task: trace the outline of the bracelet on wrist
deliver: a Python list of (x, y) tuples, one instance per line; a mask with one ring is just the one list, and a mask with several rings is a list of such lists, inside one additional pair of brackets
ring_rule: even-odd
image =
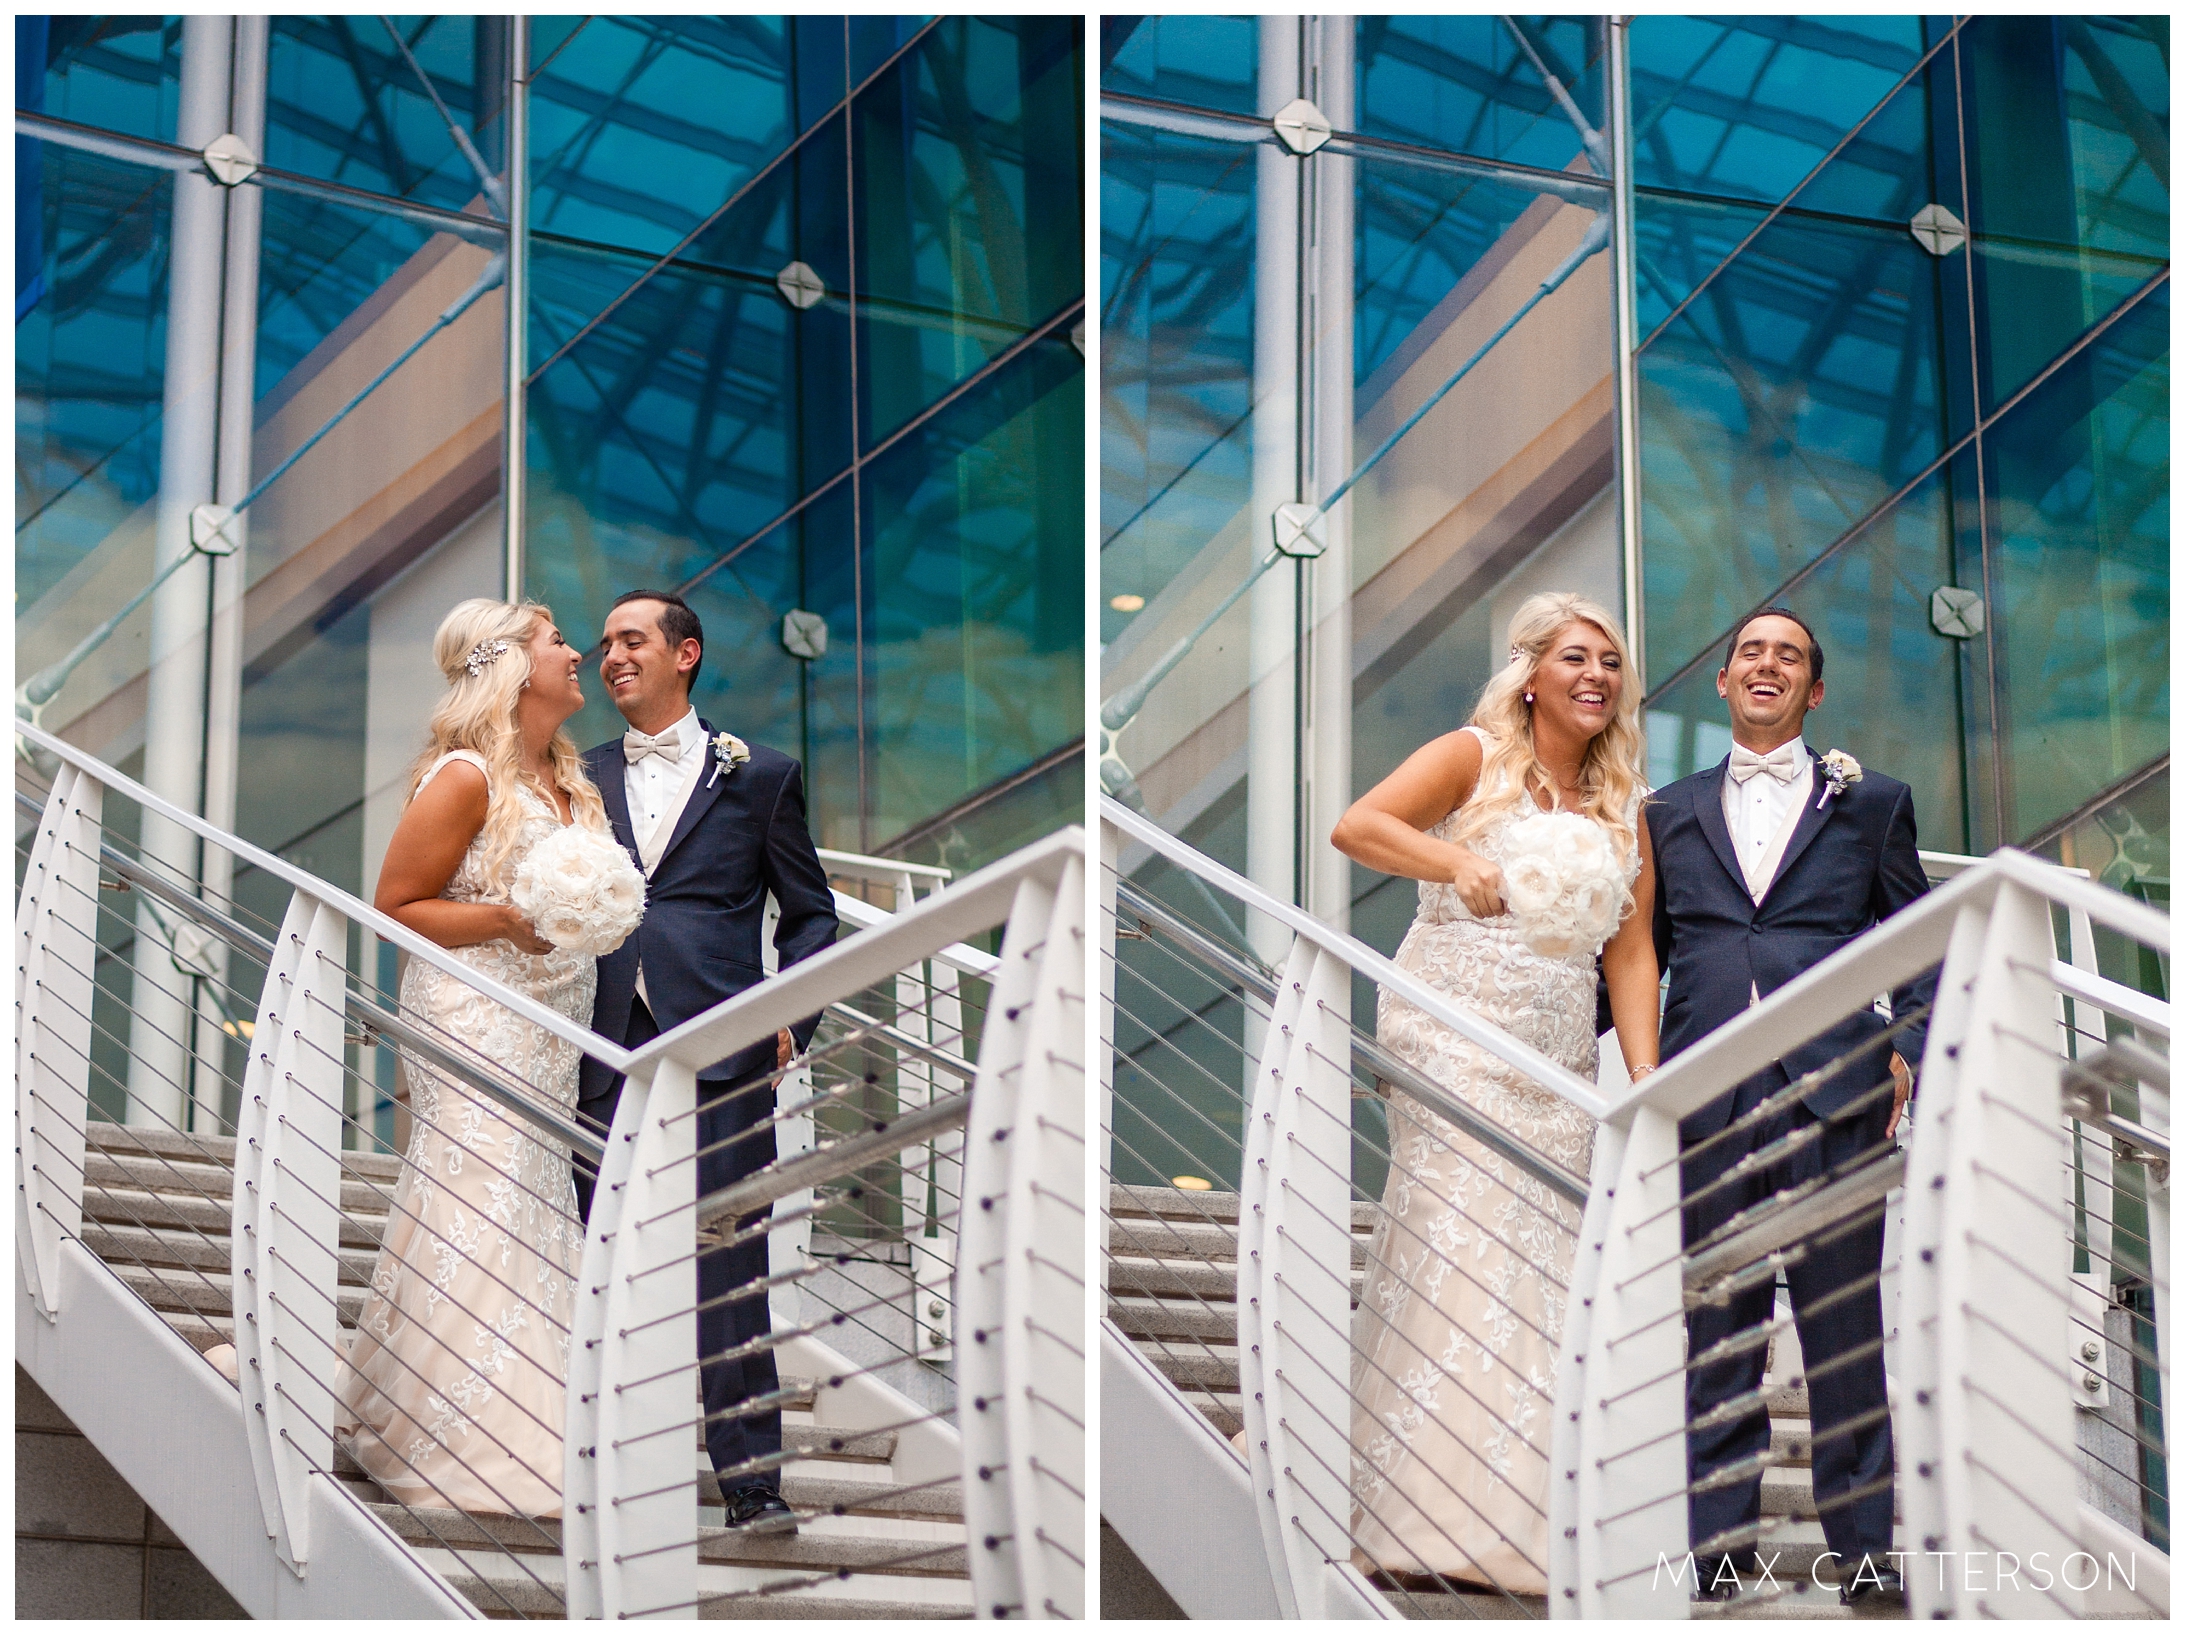
[(1657, 1069), (1659, 1063), (1646, 1063), (1629, 1069), (1628, 1077), (1634, 1081), (1651, 1073)]

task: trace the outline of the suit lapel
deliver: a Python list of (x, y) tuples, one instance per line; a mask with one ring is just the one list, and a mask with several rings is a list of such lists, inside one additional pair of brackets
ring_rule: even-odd
[(1770, 880), (1768, 891), (1762, 894), (1762, 903), (1788, 872), (1796, 860), (1830, 819), (1834, 809), (1844, 797), (1833, 794), (1822, 800), (1813, 790), (1826, 788), (1817, 757), (1813, 764), (1814, 780), (1797, 818), (1796, 825)]
[(618, 742), (601, 747), (602, 757), (596, 780), (614, 837), (634, 855), (638, 851), (629, 811), (623, 756)]
[(1717, 767), (1700, 775), (1694, 780), (1700, 785), (1693, 792), (1695, 815), (1702, 830), (1739, 893), (1749, 899), (1750, 891), (1728, 830), (1722, 807), (1722, 784), (1728, 764), (1727, 759)]
[(715, 775), (718, 769), (711, 764), (711, 745), (714, 729), (701, 717), (700, 724), (708, 742), (707, 761), (701, 764), (697, 781), (682, 809), (666, 844), (662, 848), (651, 872), (656, 875), (677, 846), (682, 842), (719, 797), (727, 779)]

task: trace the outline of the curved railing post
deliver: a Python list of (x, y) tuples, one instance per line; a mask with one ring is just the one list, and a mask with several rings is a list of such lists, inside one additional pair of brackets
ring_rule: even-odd
[(980, 1616), (1083, 1617), (1084, 1442), (1084, 1190), (1083, 1027), (1085, 970), (1082, 856), (1065, 863), (1058, 880), (1028, 878), (1016, 889), (991, 996), (965, 1140), (956, 1306), (959, 1416), (965, 1472), (964, 1511), (975, 1612)]
[(348, 922), (334, 910), (299, 891), (292, 896), (263, 988), (241, 1095), (231, 1227), (231, 1291), (245, 1427), (265, 1523), (281, 1560), (301, 1577), (309, 1559), (309, 1484), (312, 1473), (331, 1469), (336, 1406), (332, 1384), (340, 1357), (337, 1292), (345, 1033), (343, 1008)]
[[(2055, 1001), (2045, 979), (2052, 956), (2049, 905), (2036, 893), (2005, 879), (1995, 889), (1970, 979), (1972, 989), (1950, 1102), (1915, 1123), (1909, 1184), (1934, 1195), (1932, 1262), (1921, 1313), (1933, 1356), (1932, 1402), (1933, 1427), (1919, 1439), (1934, 1449), (1933, 1470), (1915, 1469), (1937, 1542), (1917, 1541), (1923, 1550), (1982, 1551), (2043, 1539), (2064, 1553), (2076, 1547), (2078, 1482), (2073, 1397), (2055, 1381), (2070, 1354), (2070, 1235), (2056, 1200), (2067, 1163), (2057, 1055), (2038, 1034)], [(1914, 1616), (2048, 1616), (2078, 1608), (2078, 1596), (2061, 1573), (2045, 1591), (2027, 1577), (1978, 1589), (1964, 1573), (1944, 1573), (1932, 1589), (1925, 1573), (1914, 1578)], [(1946, 964), (1944, 985), (1960, 979)]]
[(1238, 1350), (1243, 1416), (1261, 1528), (1285, 1618), (1327, 1617), (1331, 1566), (1350, 1556), (1350, 1108), (1346, 1011), (1350, 970), (1337, 956), (1301, 938), (1292, 945), (1267, 1031), (1247, 1118), (1238, 1236)]
[(656, 1065), (649, 1082), (633, 1074), (619, 1097), (586, 1231), (572, 1322), (564, 1438), (563, 1545), (569, 1618), (692, 1617), (697, 1616), (697, 1514), (691, 1487), (698, 1380), (694, 1260), (697, 1184), (697, 1087), (692, 1068), (668, 1059)]
[[(1682, 1303), (1679, 1138), (1676, 1118), (1644, 1104), (1631, 1111), (1609, 1188), (1598, 1248), (1582, 1251), (1599, 1257), (1584, 1323), (1587, 1340), (1582, 1354), (1566, 1339), (1564, 1362), (1578, 1373), (1577, 1432), (1585, 1456), (1577, 1460), (1574, 1514), (1576, 1582), (1575, 1587), (1577, 1617), (1682, 1617), (1688, 1613), (1689, 1585), (1670, 1577), (1687, 1553), (1684, 1341)], [(1570, 1599), (1558, 1593), (1552, 1599), (1567, 1609)]]
[[(1549, 1586), (1551, 1619), (1583, 1616), (1578, 1586), (1582, 1558), (1579, 1543), (1582, 1516), (1579, 1474), (1582, 1461), (1581, 1415), (1589, 1384), (1587, 1361), (1599, 1329), (1594, 1320), (1602, 1285), (1601, 1274), (1616, 1191), (1614, 1186), (1593, 1187), (1586, 1200), (1575, 1250), (1562, 1345), (1558, 1361), (1550, 1438), (1549, 1529), (1546, 1570)], [(1627, 1125), (1608, 1121), (1598, 1127), (1592, 1159), (1594, 1173), (1619, 1175), (1630, 1132)]]
[(16, 1129), (18, 1190), (17, 1236), (20, 1265), (38, 1312), (51, 1322), (60, 1312), (59, 1271), (61, 1244), (81, 1233), (85, 1126), (91, 1056), (102, 786), (87, 773), (62, 765), (37, 826), (18, 904)]

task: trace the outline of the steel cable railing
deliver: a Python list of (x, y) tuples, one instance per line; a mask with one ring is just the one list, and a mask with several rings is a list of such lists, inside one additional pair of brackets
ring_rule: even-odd
[[(450, 1585), (490, 1616), (643, 1611), (645, 1564), (676, 1563), (693, 1609), (768, 1599), (868, 1617), (962, 1613), (980, 1598), (1056, 1616), (1082, 1608), (1082, 1343), (1069, 1312), (1070, 1242), (1081, 1241), (1081, 1063), (1067, 1015), (1083, 1006), (1083, 928), (1067, 884), (1082, 845), (1061, 836), (947, 894), (942, 871), (829, 855), (830, 871), (894, 907), (837, 897), (871, 934), (826, 956), (744, 996), (823, 1017), (809, 1051), (719, 1098), (751, 1109), (700, 1144), (698, 1102), (646, 1132), (683, 1148), (615, 1176), (613, 1146), (507, 1060), (490, 1060), (381, 988), (362, 928), (619, 1071), (632, 1055), (488, 981), (323, 883), (169, 808), (59, 741), (27, 730), (60, 768), (43, 789), (19, 766), (18, 1111), (25, 1289), (58, 1322), (71, 1246), (97, 1257), (244, 1391), (249, 1464), (275, 1551), (300, 1575), (308, 1554), (385, 1551), (388, 1532), (354, 1534), (311, 1493), (334, 1487), (409, 1546), (410, 1603), (446, 1615)], [(294, 894), (278, 928), (134, 843), (131, 807), (152, 811)], [(593, 1234), (604, 1263), (588, 1275), (576, 1264), (585, 1229), (565, 1191), (572, 1156), (602, 1157), (626, 1225)], [(786, 1539), (700, 1509), (779, 1478), (802, 1531)], [(475, 1220), (440, 1220), (448, 1184), (423, 1153), (492, 1149)], [(700, 1373), (763, 1353), (781, 1362), (762, 1394), (700, 1400)], [(706, 1434), (771, 1416), (783, 1419), (781, 1443), (730, 1463), (705, 1458)], [(524, 1296), (530, 1275), (476, 1234), (498, 1216), (543, 1278), (572, 1286), (572, 1311)], [(605, 1401), (659, 1406), (679, 1383), (683, 1408), (632, 1434), (597, 1439)], [(982, 1469), (1006, 1518), (967, 1553), (965, 1468)], [(701, 1187), (699, 1171), (754, 1140), (772, 1140), (780, 1157), (744, 1180)], [(959, 1271), (956, 1244), (972, 1193), (1004, 1252)], [(391, 1152), (381, 1131), (390, 1055), (408, 1087), (409, 1140)], [(1010, 1354), (960, 1411), (956, 1362), (963, 1344)], [(742, 1312), (732, 1345), (688, 1345), (702, 1314)], [(692, 1298), (703, 1257), (741, 1251), (741, 1270)], [(630, 1288), (662, 1310), (640, 1323), (600, 1325)], [(980, 1163), (964, 1147), (980, 1106), (996, 1126)], [(681, 1356), (648, 1371), (634, 1362), (681, 1334)], [(681, 1251), (640, 1266), (663, 1229), (683, 1234)], [(963, 941), (988, 926), (1003, 931), (1000, 957)], [(589, 1552), (605, 1508), (620, 1549)], [(675, 1075), (670, 1040), (644, 1061)], [(667, 1480), (634, 1481), (665, 1450)], [(1020, 988), (997, 1014), (989, 989)]]
[[(2001, 1444), (1965, 1426), (2020, 1427), (2075, 1502), (2015, 1520), (2056, 1546), (2118, 1559), (2118, 1585), (2039, 1593), (2040, 1614), (2143, 1615), (2168, 1608), (2160, 1315), (2166, 1305), (2167, 1007), (2094, 969), (2094, 926), (2167, 952), (2161, 917), (2073, 877), (2008, 855), (1988, 861), (1925, 857), (1932, 877), (1965, 876), (1614, 1102), (1121, 808), (1108, 806), (1111, 963), (1100, 1043), (1113, 1064), (1105, 1114), (1111, 1418), (1141, 1430), (1159, 1422), (1164, 1394), (1217, 1433), (1141, 1452), (1107, 1519), (1194, 1615), (1191, 1548), (1256, 1536), (1256, 1567), (1285, 1616), (1685, 1615), (1702, 1555), (1744, 1568), (1748, 1612), (1850, 1581), (1859, 1562), (1831, 1567), (1828, 1546), (1857, 1541), (1929, 1600), (1971, 1614), (1995, 1599), (1919, 1590), (1913, 1567), (1927, 1538), (1996, 1538), (2009, 1529), (1960, 1485), (1954, 1535), (1920, 1512), (1917, 1484), (1976, 1469)], [(1371, 1037), (1349, 1017), (1356, 977), (1427, 1011), (1483, 1074), (1458, 1094)], [(1479, 1086), (1504, 1074), (1590, 1117), (1605, 1114), (1589, 1177), (1582, 1156), (1489, 1117)], [(1677, 1123), (1854, 1011), (1878, 1011), (1845, 1051), (1702, 1126), (1681, 1151)], [(1888, 1059), (1924, 1031), (1921, 1093), (1895, 1140), (1882, 1136), (1897, 1091)], [(1978, 1095), (1958, 1093), (1967, 1005), (1985, 1005)], [(1984, 1298), (1947, 1298), (1931, 1268), (1977, 1267)], [(1447, 1438), (1392, 1482), (1383, 1461), (1399, 1446)], [(1488, 1387), (1485, 1364), (1522, 1342), (1541, 1352)], [(1944, 997), (1931, 1008), (1905, 998), (1925, 972)], [(1189, 1526), (1168, 1527), (1164, 1505), (1190, 1505)]]
[[(2167, 954), (2162, 916), (2055, 868), (2005, 852), (1972, 867), (1945, 859), (1946, 884), (1671, 1063), (1620, 1102), (1605, 1123), (1573, 1292), (1584, 1298), (1559, 1385), (1554, 1577), (1579, 1616), (1682, 1615), (1698, 1581), (1719, 1582), (1725, 1557), (1755, 1614), (1885, 1566), (1901, 1569), (1914, 1616), (2166, 1616), (2167, 1496), (2159, 1313), (2167, 1306), (2166, 1226), (2167, 1080), (2165, 1001), (2115, 984), (2092, 966), (2093, 930)], [(1705, 1139), (1679, 1144), (1678, 1127), (1750, 1074), (1924, 975), (1937, 996), (1731, 1117)], [(1925, 1032), (1914, 1116), (1894, 1144), (1881, 1136), (1895, 1093), (1886, 1054)], [(2140, 1288), (2157, 1319), (2145, 1344), (2128, 1318)], [(1808, 1422), (1786, 1437), (1779, 1404), (1789, 1398)]]
[[(1468, 1444), (1499, 1442), (1512, 1475), (1515, 1457), (1542, 1459), (1563, 1274), (1542, 1229), (1575, 1232), (1584, 1176), (1410, 1063), (1350, 1019), (1351, 975), (1379, 958), (1331, 932), (1297, 940), (1280, 974), (1228, 928), (1269, 917), (1250, 889), (1157, 836), (1151, 866), (1110, 878), (1115, 949), (1107, 1047), (1116, 1063), (1107, 1137), (1109, 1318), (1156, 1370), (1227, 1435), (1261, 1491), (1275, 1489), (1272, 1557), (1299, 1617), (1379, 1604), (1378, 1616), (1538, 1615), (1545, 1582), (1543, 1480), (1537, 1471), (1513, 1483), (1473, 1460), (1496, 1493), (1467, 1478)], [(1530, 1369), (1506, 1364), (1514, 1338), (1542, 1353)], [(1333, 956), (1299, 985), (1300, 949)], [(1523, 1072), (1551, 1065), (1512, 1039)], [(1511, 1279), (1524, 1279), (1537, 1297), (1513, 1302)], [(1405, 1306), (1437, 1333), (1407, 1331)], [(1237, 1192), (1190, 1189), (1194, 1177)]]

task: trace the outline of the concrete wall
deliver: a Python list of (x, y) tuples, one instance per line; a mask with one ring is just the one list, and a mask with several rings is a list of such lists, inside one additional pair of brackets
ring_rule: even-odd
[(16, 1618), (24, 1619), (244, 1618), (243, 1610), (18, 1365), (16, 1372)]

